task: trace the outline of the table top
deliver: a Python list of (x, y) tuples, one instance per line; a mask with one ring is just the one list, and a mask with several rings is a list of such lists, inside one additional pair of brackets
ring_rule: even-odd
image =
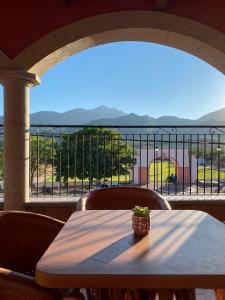
[(58, 235), (37, 264), (35, 277), (38, 284), (46, 287), (59, 288), (77, 287), (148, 288), (195, 288), (199, 287), (206, 288), (225, 288), (225, 225), (204, 212), (187, 210), (151, 211), (151, 229), (148, 235), (139, 238), (133, 234), (131, 218), (132, 212), (127, 210), (107, 211), (102, 210), (82, 211), (73, 213)]

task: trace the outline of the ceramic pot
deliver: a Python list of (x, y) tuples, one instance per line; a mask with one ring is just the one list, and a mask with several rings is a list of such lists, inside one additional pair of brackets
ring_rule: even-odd
[(134, 232), (134, 234), (139, 235), (147, 235), (150, 229), (150, 215), (145, 217), (141, 217), (133, 215), (132, 216), (132, 225)]

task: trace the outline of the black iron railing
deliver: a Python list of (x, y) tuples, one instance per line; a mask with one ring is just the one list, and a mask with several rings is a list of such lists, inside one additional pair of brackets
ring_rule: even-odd
[[(213, 194), (223, 194), (225, 190), (225, 126), (107, 126), (35, 125), (30, 128), (30, 195), (35, 196), (78, 196), (93, 189), (119, 185), (138, 186), (153, 189), (164, 195)], [(3, 152), (4, 132), (2, 125), (0, 131), (0, 195), (4, 192)]]
[(31, 194), (37, 196), (46, 195), (75, 196), (94, 189), (120, 185), (139, 186), (156, 190), (162, 194), (216, 194), (225, 192), (225, 126), (217, 127), (211, 126), (87, 126), (36, 125), (31, 127), (30, 142), (30, 182)]

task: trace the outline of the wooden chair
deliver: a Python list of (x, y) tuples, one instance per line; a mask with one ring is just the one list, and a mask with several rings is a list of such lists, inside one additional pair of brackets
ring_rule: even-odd
[(216, 298), (218, 300), (225, 300), (225, 290), (223, 289), (217, 289), (215, 290)]
[[(10, 300), (14, 299), (23, 300), (27, 299), (32, 300), (55, 300), (62, 299), (63, 294), (58, 289), (50, 289), (44, 288), (36, 284), (34, 278), (35, 268), (37, 263), (55, 237), (61, 229), (64, 224), (64, 222), (45, 216), (28, 212), (12, 211), (4, 211), (0, 213), (0, 235), (1, 239), (0, 250), (0, 300)], [(73, 293), (74, 298), (70, 299), (84, 299), (78, 290)]]
[(96, 210), (100, 209), (104, 210), (131, 209), (136, 205), (149, 207), (151, 209), (164, 209), (166, 210), (171, 209), (169, 203), (153, 190), (135, 187), (111, 187), (109, 188), (105, 188), (91, 191), (91, 192), (82, 196), (78, 204), (78, 208), (82, 210)]

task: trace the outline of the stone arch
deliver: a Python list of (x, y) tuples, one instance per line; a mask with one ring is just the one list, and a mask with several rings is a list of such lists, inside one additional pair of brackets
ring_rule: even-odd
[[(23, 209), (23, 201), (29, 199), (29, 160), (27, 159), (29, 151), (29, 139), (24, 134), (28, 135), (29, 123), (29, 87), (39, 83), (38, 76), (43, 74), (50, 68), (59, 62), (74, 54), (91, 47), (112, 42), (125, 41), (143, 41), (161, 44), (169, 46), (185, 51), (198, 57), (213, 66), (225, 75), (225, 34), (197, 21), (163, 12), (147, 10), (127, 10), (101, 14), (71, 23), (52, 32), (34, 42), (18, 55), (12, 59), (6, 55), (0, 49), (0, 82), (4, 84), (4, 101), (5, 105), (4, 128), (6, 138), (4, 144), (5, 178), (5, 208), (10, 209)], [(21, 182), (18, 183), (18, 179), (14, 172), (15, 164), (21, 172)], [(15, 140), (15, 131), (17, 135)]]
[(121, 11), (97, 15), (72, 23), (50, 33), (32, 44), (13, 59), (6, 59), (5, 55), (0, 53), (0, 68), (8, 68), (21, 69), (41, 75), (54, 65), (66, 58), (85, 49), (99, 45), (113, 42), (124, 41), (146, 41), (170, 46), (185, 51), (198, 57), (210, 64), (220, 71), (225, 74), (225, 45), (224, 47), (225, 34), (199, 22), (186, 18), (156, 11), (135, 11)]
[[(176, 165), (179, 167), (180, 166), (177, 160), (173, 157), (171, 157), (167, 155), (162, 155), (160, 156), (156, 159), (161, 160), (161, 158), (164, 159), (162, 158), (167, 159), (171, 161)], [(149, 164), (149, 167), (152, 162), (153, 161), (155, 160), (153, 159), (152, 159)]]

